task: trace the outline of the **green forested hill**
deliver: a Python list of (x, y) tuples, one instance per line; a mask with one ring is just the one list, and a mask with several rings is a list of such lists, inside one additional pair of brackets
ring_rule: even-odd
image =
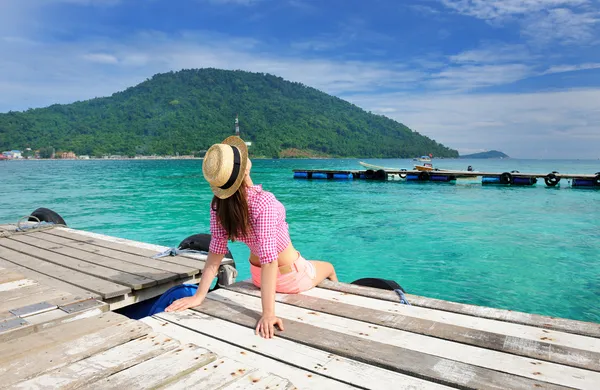
[(255, 156), (278, 157), (282, 151), (296, 149), (316, 155), (367, 157), (411, 157), (430, 153), (439, 157), (459, 157), (457, 152), (415, 132), (400, 123), (385, 117), (369, 113), (352, 104), (309, 87), (266, 74), (210, 69), (200, 69), (158, 74), (138, 85), (108, 97), (38, 109), (0, 114), (0, 150), (51, 147), (61, 150), (90, 155), (115, 154), (188, 154), (206, 149), (212, 144), (233, 133), (235, 115), (239, 114), (242, 138), (252, 142), (251, 153)]

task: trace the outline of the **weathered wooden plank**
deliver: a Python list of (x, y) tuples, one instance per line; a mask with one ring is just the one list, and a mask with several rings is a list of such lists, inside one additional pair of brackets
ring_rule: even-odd
[(99, 254), (111, 258), (123, 260), (134, 264), (143, 265), (143, 266), (165, 271), (176, 274), (182, 277), (195, 275), (199, 273), (199, 267), (184, 266), (177, 264), (166, 262), (159, 259), (154, 259), (148, 256), (144, 256), (136, 255), (103, 247), (50, 234), (43, 232), (30, 234), (33, 236), (65, 246), (79, 249), (87, 252)]
[[(48, 233), (78, 241), (86, 242), (95, 245), (128, 253), (147, 257), (151, 257), (168, 249), (167, 247), (112, 237), (84, 231), (79, 231), (66, 228), (59, 228), (48, 231)], [(185, 254), (187, 255), (161, 257), (160, 260), (167, 262), (195, 268), (202, 270), (206, 259), (206, 255), (194, 254)], [(231, 264), (232, 261), (223, 259), (223, 264)]]
[[(143, 242), (129, 240), (122, 238), (108, 236), (101, 234), (61, 227), (49, 230), (50, 234), (60, 235), (64, 237), (95, 244), (109, 248), (119, 250), (138, 255), (151, 257), (170, 248), (160, 245), (150, 244)], [(162, 257), (161, 260), (177, 264), (188, 265), (192, 267), (199, 267), (202, 269), (206, 260), (206, 255), (199, 253), (188, 253), (177, 256), (171, 257)], [(234, 264), (233, 259), (224, 258), (222, 264)], [(145, 252), (140, 252), (141, 248)], [(115, 243), (119, 245), (114, 246)]]
[(95, 245), (128, 253), (147, 257), (151, 257), (168, 248), (152, 244), (139, 242), (116, 237), (108, 236), (96, 233), (66, 228), (58, 228), (47, 232), (50, 234), (71, 239), (71, 240), (85, 242)]
[(32, 354), (54, 345), (63, 343), (83, 335), (89, 334), (108, 327), (130, 321), (127, 317), (115, 313), (109, 312), (92, 318), (87, 318), (67, 323), (60, 326), (43, 330), (37, 333), (5, 341), (0, 349), (0, 364), (15, 358), (21, 355), (32, 353)]
[[(457, 363), (464, 364), (472, 370), (481, 370), (482, 375), (489, 375), (489, 371), (505, 373), (510, 377), (524, 380), (539, 381), (569, 387), (588, 387), (593, 383), (600, 383), (600, 373), (508, 354), (467, 345), (380, 326), (375, 326), (364, 322), (342, 318), (324, 313), (320, 313), (284, 304), (278, 304), (276, 310), (278, 316), (314, 326), (315, 334), (325, 329), (338, 332), (349, 337), (356, 337), (367, 343), (374, 343), (399, 348), (419, 354), (426, 354), (432, 358), (443, 359)], [(245, 307), (251, 310), (261, 311), (261, 302), (259, 298), (224, 290), (218, 290), (209, 294), (212, 299)], [(517, 381), (516, 385), (526, 383)], [(531, 386), (533, 382), (529, 382), (526, 386)]]
[[(83, 300), (101, 298), (98, 294), (92, 292), (76, 286), (48, 276), (31, 269), (25, 268), (18, 264), (13, 263), (0, 258), (0, 266), (17, 272), (24, 275), (28, 278), (35, 280), (42, 284), (70, 293), (79, 300)], [(20, 256), (18, 252), (12, 252), (15, 253)]]
[[(416, 388), (438, 390), (447, 387), (364, 363), (278, 337), (268, 340), (255, 336), (253, 330), (240, 324), (230, 322), (201, 313), (192, 311), (186, 311), (181, 313), (160, 313), (154, 317), (170, 321), (167, 325), (162, 324), (159, 331), (164, 332), (187, 342), (196, 342), (212, 350), (222, 356), (230, 356), (240, 359), (261, 369), (270, 371), (289, 379), (297, 386), (303, 388), (346, 388), (352, 385), (367, 389), (384, 389), (388, 383), (395, 383), (397, 390), (407, 390)], [(190, 335), (183, 330), (202, 332), (212, 338), (207, 340)], [(224, 340), (230, 344), (214, 346), (214, 340)], [(323, 375), (335, 380), (334, 384), (324, 382)], [(258, 356), (267, 356), (261, 360)], [(174, 331), (173, 326), (178, 326)]]
[(40, 390), (45, 389), (72, 389), (85, 387), (89, 383), (96, 382), (116, 373), (177, 348), (181, 343), (163, 335), (151, 333), (145, 336), (115, 347), (72, 364), (12, 386), (16, 389)]
[(11, 282), (18, 281), (23, 279), (27, 279), (28, 278), (20, 273), (19, 273), (14, 270), (0, 267), (0, 285)]
[(131, 292), (131, 288), (80, 272), (35, 258), (0, 246), (0, 259), (29, 269), (45, 275), (90, 291), (99, 295), (103, 298), (109, 298), (123, 295)]
[[(485, 307), (440, 300), (407, 294), (407, 298), (413, 306), (424, 307), (444, 311), (464, 314), (472, 316), (538, 327), (549, 330), (553, 330), (600, 338), (600, 324), (539, 315)], [(319, 287), (351, 294), (365, 296), (378, 299), (398, 302), (398, 296), (392, 291), (378, 289), (343, 283), (337, 283), (326, 280), (319, 284)]]
[[(285, 320), (285, 332), (278, 332), (277, 336), (328, 352), (340, 355), (372, 365), (435, 382), (470, 389), (503, 389), (507, 388), (520, 389), (530, 389), (534, 384), (541, 388), (558, 388), (552, 385), (481, 368), (446, 359), (442, 359), (426, 354), (378, 342), (369, 341), (358, 337), (326, 329), (314, 327), (294, 320)], [(243, 325), (251, 329), (255, 327), (256, 322), (260, 317), (259, 312), (235, 304), (216, 301), (212, 292), (201, 306), (194, 309), (209, 315)]]
[(395, 302), (339, 292), (320, 288), (316, 288), (304, 293), (304, 295), (326, 299), (335, 302), (344, 302), (363, 307), (377, 308), (378, 310), (446, 323), (481, 330), (537, 341), (541, 341), (556, 346), (563, 346), (600, 353), (600, 339), (577, 334), (545, 329), (532, 326), (478, 317), (415, 306), (408, 306)]
[(9, 311), (34, 304), (43, 302), (54, 303), (56, 299), (69, 297), (71, 294), (55, 289), (42, 285), (37, 284), (35, 285), (2, 292), (0, 292), (0, 312)]
[[(4, 356), (0, 363), (0, 375), (3, 379), (2, 385), (9, 386), (30, 379), (35, 376), (63, 367), (129, 341), (143, 336), (148, 333), (148, 327), (144, 324), (131, 320), (127, 320), (111, 326), (107, 323), (106, 318), (102, 319), (98, 316), (69, 323), (42, 332), (17, 339), (27, 351), (16, 351), (11, 348), (12, 353), (8, 356), (2, 352)], [(40, 342), (39, 336), (47, 336), (52, 333), (51, 341)], [(93, 322), (101, 324), (93, 326), (94, 332), (88, 332)], [(35, 348), (27, 341), (35, 341)], [(84, 328), (85, 332), (74, 328)]]
[[(295, 306), (378, 325), (462, 343), (484, 348), (576, 367), (600, 371), (600, 353), (559, 345), (554, 345), (534, 339), (528, 339), (496, 333), (410, 316), (415, 309), (410, 306), (399, 307), (392, 303), (353, 295), (343, 295), (339, 293), (321, 289), (314, 289), (302, 294), (277, 294), (275, 300)], [(226, 289), (253, 296), (260, 297), (260, 290), (251, 283), (241, 282), (225, 287)], [(320, 298), (320, 295), (329, 296), (331, 300)], [(396, 314), (401, 310), (408, 315)], [(584, 336), (568, 335), (572, 337), (582, 338)], [(585, 338), (595, 343), (595, 338)], [(386, 310), (385, 303), (392, 307)], [(501, 325), (514, 325), (500, 322)], [(515, 326), (526, 328), (522, 325)], [(547, 338), (553, 337), (549, 334)]]
[[(99, 266), (62, 255), (30, 246), (10, 239), (5, 239), (0, 242), (0, 248), (10, 249), (21, 253), (36, 259), (37, 264), (44, 262), (56, 265), (101, 279), (126, 286), (133, 289), (139, 289), (156, 284), (156, 281), (129, 274), (104, 267)], [(64, 275), (64, 280), (71, 282), (71, 277), (77, 277), (70, 272)]]
[(10, 282), (7, 282), (0, 284), (0, 293), (25, 287), (28, 287), (33, 286), (39, 284), (35, 281), (30, 279), (22, 279), (14, 281)]
[(302, 294), (325, 299), (333, 302), (348, 303), (356, 306), (374, 308), (391, 313), (399, 314), (481, 330), (537, 341), (543, 341), (548, 344), (559, 345), (596, 352), (600, 352), (600, 339), (575, 334), (544, 329), (532, 326), (501, 321), (438, 310), (415, 306), (409, 306), (390, 301), (377, 299), (320, 288), (316, 288)]
[(201, 369), (198, 369), (185, 376), (183, 376), (169, 384), (165, 389), (176, 390), (184, 390), (193, 388), (200, 389), (219, 389), (251, 374), (256, 374), (257, 371), (249, 366), (227, 357), (218, 357), (215, 361), (207, 365)]
[(26, 324), (20, 327), (12, 329), (0, 334), (0, 343), (17, 338), (21, 337), (70, 322), (76, 321), (102, 314), (108, 310), (108, 305), (101, 303), (101, 305), (78, 312), (67, 313), (60, 309), (56, 309), (48, 312), (26, 317)]
[(199, 369), (216, 360), (217, 356), (213, 353), (203, 348), (193, 345), (188, 344), (122, 371), (105, 379), (92, 383), (88, 384), (87, 389), (117, 389), (148, 388), (156, 388), (168, 385), (194, 371)]
[[(329, 358), (330, 354), (302, 345), (278, 338), (270, 340), (259, 340), (251, 336), (251, 330), (232, 323), (208, 316), (201, 313), (188, 311), (181, 313), (162, 313), (156, 316), (143, 318), (141, 321), (151, 326), (155, 332), (161, 332), (184, 343), (190, 343), (203, 346), (220, 356), (231, 356), (243, 363), (275, 373), (290, 380), (300, 389), (323, 389), (342, 390), (355, 389), (356, 387), (333, 379), (336, 375), (335, 367), (343, 365), (347, 359), (343, 358)], [(353, 362), (357, 365), (343, 366), (336, 374), (343, 376), (344, 380), (351, 381), (356, 377), (365, 377), (365, 383), (371, 383), (371, 387), (362, 387), (374, 390), (373, 383), (383, 383), (384, 376), (370, 375), (375, 371), (379, 370), (386, 374), (396, 374), (389, 371), (370, 366), (359, 362)], [(300, 368), (304, 365), (318, 367), (328, 367), (327, 375), (331, 378)], [(396, 390), (406, 390), (410, 389), (400, 383)], [(181, 317), (188, 321), (184, 324), (177, 321)], [(280, 361), (269, 357), (279, 355)], [(249, 343), (248, 349), (243, 347), (244, 343)], [(445, 388), (432, 386), (432, 389)], [(281, 341), (289, 344), (282, 346)], [(170, 319), (168, 321), (158, 316)], [(341, 362), (335, 365), (336, 360)]]
[(77, 248), (74, 248), (55, 243), (35, 236), (36, 232), (25, 236), (14, 237), (14, 240), (56, 253), (71, 257), (79, 260), (83, 260), (87, 262), (130, 274), (137, 275), (150, 280), (154, 280), (158, 283), (162, 283), (168, 281), (177, 279), (180, 275), (167, 271), (159, 270), (142, 265), (131, 263), (126, 261), (105, 256), (100, 254), (87, 252)]
[(263, 371), (256, 371), (240, 378), (238, 380), (223, 387), (219, 387), (220, 390), (244, 390), (248, 389), (265, 390), (279, 389), (284, 390), (291, 390), (296, 388), (289, 380)]

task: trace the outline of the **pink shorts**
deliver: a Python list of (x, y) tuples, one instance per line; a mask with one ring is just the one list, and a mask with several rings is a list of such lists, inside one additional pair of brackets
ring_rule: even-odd
[[(316, 276), (316, 271), (314, 265), (298, 254), (298, 258), (289, 268), (282, 273), (281, 266), (278, 271), (276, 285), (276, 292), (290, 294), (295, 294), (309, 290), (313, 287), (313, 281)], [(254, 285), (260, 288), (261, 284), (261, 268), (251, 264), (251, 271), (252, 281)]]

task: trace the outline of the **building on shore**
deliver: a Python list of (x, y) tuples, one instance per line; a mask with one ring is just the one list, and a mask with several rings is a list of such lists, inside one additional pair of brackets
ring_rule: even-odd
[(63, 159), (77, 159), (77, 157), (75, 153), (71, 151), (67, 152), (61, 152), (60, 154), (60, 158)]
[(6, 157), (6, 159), (21, 159), (23, 158), (22, 153), (20, 150), (10, 150), (12, 151), (8, 151), (2, 152), (2, 155)]

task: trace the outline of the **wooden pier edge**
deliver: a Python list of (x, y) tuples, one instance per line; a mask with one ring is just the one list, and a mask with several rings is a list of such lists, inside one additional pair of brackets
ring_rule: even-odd
[[(465, 314), (478, 317), (513, 323), (533, 326), (542, 328), (598, 338), (600, 338), (600, 324), (554, 317), (486, 307), (441, 300), (408, 294), (405, 295), (412, 305), (456, 313)], [(343, 283), (338, 283), (325, 280), (318, 287), (346, 293), (390, 301), (395, 302), (399, 301), (396, 292), (367, 287)]]

